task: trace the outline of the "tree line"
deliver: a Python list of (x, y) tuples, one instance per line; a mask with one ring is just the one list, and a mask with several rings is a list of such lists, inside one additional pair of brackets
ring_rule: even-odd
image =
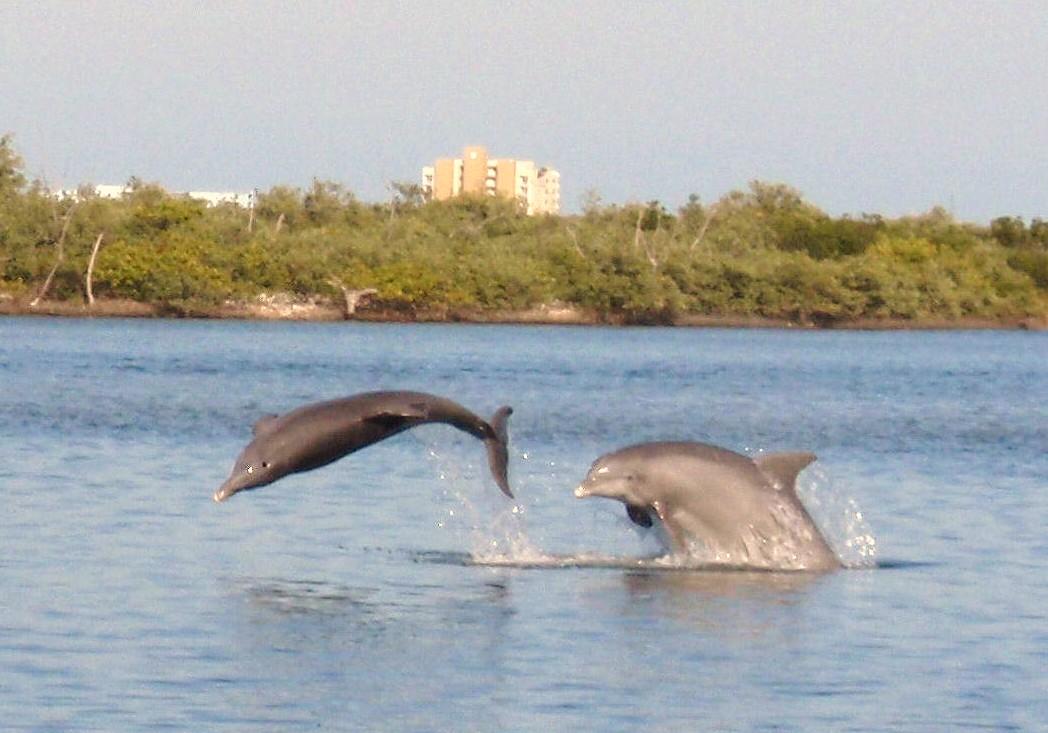
[(10, 136), (0, 137), (0, 294), (20, 301), (122, 299), (174, 308), (203, 309), (274, 293), (339, 301), (350, 292), (375, 292), (367, 307), (405, 315), (505, 312), (551, 305), (572, 306), (618, 322), (667, 323), (686, 315), (772, 318), (821, 324), (860, 319), (1000, 319), (1048, 313), (1048, 222), (1001, 216), (985, 226), (957, 221), (941, 207), (920, 215), (890, 219), (876, 215), (830, 217), (787, 185), (756, 181), (709, 204), (694, 196), (673, 211), (661, 202), (605, 204), (592, 192), (578, 215), (528, 217), (514, 200), (480, 196), (428, 203), (413, 184), (391, 184), (389, 201), (364, 203), (338, 183), (316, 180), (305, 189), (281, 185), (259, 193), (253, 209), (225, 203), (213, 207), (134, 178), (122, 199), (101, 199), (85, 186), (74, 196), (57, 196), (42, 182), (28, 180)]

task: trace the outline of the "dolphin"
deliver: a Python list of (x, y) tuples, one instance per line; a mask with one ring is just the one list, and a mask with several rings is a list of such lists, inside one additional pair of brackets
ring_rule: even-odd
[(424, 423), (446, 423), (485, 442), (490, 470), (498, 486), (506, 496), (513, 498), (507, 479), (508, 447), (507, 419), (513, 413), (509, 406), (499, 407), (489, 423), (450, 399), (420, 392), (402, 391), (378, 391), (304, 405), (282, 415), (269, 415), (259, 420), (253, 427), (254, 438), (239, 455), (229, 477), (214, 494), (214, 501), (220, 502), (241, 491), (268, 485), (290, 474), (308, 471), (324, 466), (367, 446)]
[(686, 554), (695, 549), (703, 556), (712, 555), (718, 564), (765, 569), (829, 570), (841, 564), (799, 499), (794, 486), (798, 473), (817, 458), (813, 453), (769, 453), (752, 458), (729, 450), (698, 442), (654, 442), (629, 446), (599, 457), (574, 493), (577, 498), (596, 496), (616, 499), (625, 503), (630, 520), (642, 527), (651, 527), (657, 518), (668, 537), (672, 552)]

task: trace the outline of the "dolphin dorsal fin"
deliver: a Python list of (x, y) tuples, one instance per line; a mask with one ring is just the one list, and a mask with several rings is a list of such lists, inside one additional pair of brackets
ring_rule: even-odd
[(789, 453), (773, 453), (757, 456), (754, 460), (759, 469), (778, 489), (795, 493), (795, 482), (799, 472), (816, 460), (815, 454), (808, 452), (793, 452)]
[(276, 414), (268, 414), (259, 419), (253, 426), (252, 431), (254, 436), (258, 436), (272, 430), (276, 421), (280, 416)]

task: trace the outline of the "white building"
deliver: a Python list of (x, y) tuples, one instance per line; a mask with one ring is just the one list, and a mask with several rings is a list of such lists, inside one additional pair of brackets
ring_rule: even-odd
[[(254, 208), (258, 191), (244, 192), (214, 191), (190, 191), (188, 192), (167, 192), (174, 196), (185, 196), (192, 199), (203, 201), (209, 207), (225, 204), (233, 204), (246, 209)], [(132, 189), (126, 185), (102, 184), (91, 187), (95, 196), (105, 199), (118, 200), (132, 193)], [(80, 197), (79, 190), (67, 190), (58, 191), (58, 197), (76, 199)]]
[(256, 201), (256, 191), (246, 192), (248, 193), (237, 192), (193, 191), (189, 191), (184, 194), (190, 198), (204, 201), (209, 206), (216, 206), (222, 204), (233, 204), (246, 209), (253, 209)]

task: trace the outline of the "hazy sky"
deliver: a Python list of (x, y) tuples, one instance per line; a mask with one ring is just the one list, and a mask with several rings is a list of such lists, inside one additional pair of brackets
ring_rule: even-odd
[(999, 214), (1048, 217), (1048, 2), (475, 2), (161, 2), (0, 0), (0, 132), (11, 132), (30, 172), (57, 187), (86, 182), (124, 183), (132, 174), (175, 190), (267, 188), (280, 182), (304, 187), (315, 177), (340, 181), (367, 201), (384, 198), (389, 180), (417, 180), (421, 165), (457, 154), (465, 144), (484, 144), (494, 156), (531, 159), (560, 169), (564, 208), (575, 210), (584, 191), (595, 188), (607, 202), (659, 199), (673, 209), (695, 192), (707, 203), (753, 179), (788, 183), (831, 214), (874, 212), (894, 216), (944, 205), (962, 219), (984, 222)]

